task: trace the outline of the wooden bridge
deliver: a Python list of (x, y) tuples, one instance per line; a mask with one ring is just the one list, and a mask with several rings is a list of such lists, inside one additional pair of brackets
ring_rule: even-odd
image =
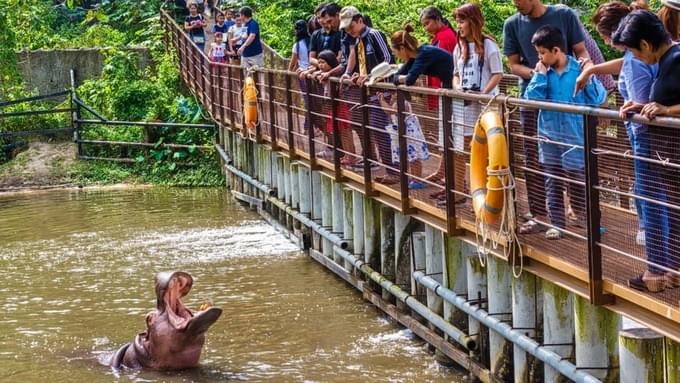
[[(628, 280), (641, 274), (648, 266), (643, 246), (636, 243), (638, 220), (632, 201), (634, 197), (632, 161), (625, 129), (615, 110), (527, 101), (511, 96), (517, 92), (517, 78), (507, 75), (502, 82), (503, 95), (496, 98), (416, 87), (396, 87), (385, 84), (361, 89), (335, 80), (330, 82), (326, 96), (311, 79), (299, 80), (296, 74), (283, 69), (285, 61), (271, 51), (266, 54), (266, 67), (253, 72), (259, 91), (259, 125), (251, 133), (244, 129), (241, 93), (244, 75), (241, 67), (212, 63), (188, 38), (168, 13), (162, 11), (161, 18), (166, 34), (166, 46), (177, 53), (182, 80), (196, 96), (220, 128), (220, 145), (228, 147), (227, 135), (235, 133), (286, 158), (291, 162), (299, 162), (345, 186), (445, 233), (475, 245), (477, 231), (469, 193), (461, 182), (461, 172), (466, 172), (469, 153), (458, 148), (448, 139), (439, 141), (438, 130), (442, 128), (444, 137), (451, 137), (455, 115), (471, 104), (492, 107), (505, 116), (513, 173), (517, 181), (515, 205), (519, 217), (528, 211), (527, 196), (537, 191), (526, 189), (526, 174), (542, 174), (540, 166), (524, 156), (522, 148), (536, 141), (535, 137), (522, 134), (519, 125), (520, 109), (549, 109), (579, 114), (610, 121), (597, 129), (588, 129), (584, 147), (586, 168), (582, 179), (563, 179), (586, 188), (585, 217), (570, 221), (563, 239), (549, 242), (542, 234), (518, 235), (523, 255), (523, 270), (537, 276), (607, 309), (637, 321), (676, 341), (680, 341), (680, 288), (668, 289), (660, 293), (642, 292), (628, 287)], [(371, 153), (376, 146), (387, 145), (382, 126), (372, 126), (372, 112), (379, 109), (375, 98), (379, 92), (389, 92), (397, 96), (398, 133), (392, 137), (404, 148), (406, 143), (404, 116), (411, 114), (418, 117), (431, 153), (430, 159), (423, 161), (421, 172), (415, 172), (408, 166), (403, 149), (399, 164), (391, 164), (381, 155)], [(343, 125), (351, 125), (355, 151), (343, 150), (340, 133)], [(332, 130), (326, 141), (313, 127), (325, 124), (330, 117)], [(440, 182), (430, 182), (425, 176), (436, 171), (440, 165), (444, 167), (445, 178)], [(490, 253), (518, 267), (520, 262), (504, 256), (502, 239), (499, 247)], [(680, 127), (680, 120), (658, 118), (654, 124)], [(383, 182), (390, 173), (396, 175), (397, 183)], [(413, 188), (412, 180), (424, 184), (426, 188)], [(431, 108), (432, 99), (444, 107)], [(432, 195), (441, 192), (443, 199)], [(343, 156), (353, 161), (342, 161)]]

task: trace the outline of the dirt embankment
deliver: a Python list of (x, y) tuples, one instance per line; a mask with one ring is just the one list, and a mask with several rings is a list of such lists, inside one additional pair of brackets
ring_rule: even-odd
[(18, 154), (15, 159), (0, 166), (0, 191), (9, 191), (27, 189), (37, 189), (74, 186), (76, 182), (70, 178), (67, 169), (75, 162), (76, 154), (76, 145), (72, 143), (54, 143), (34, 142), (29, 144), (28, 149)]

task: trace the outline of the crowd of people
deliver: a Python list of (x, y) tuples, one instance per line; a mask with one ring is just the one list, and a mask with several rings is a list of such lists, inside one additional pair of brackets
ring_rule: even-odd
[(260, 37), (259, 24), (253, 18), (253, 11), (250, 7), (244, 6), (237, 13), (232, 9), (221, 10), (218, 5), (192, 2), (185, 6), (188, 14), (184, 19), (184, 29), (192, 40), (201, 50), (205, 51), (207, 39), (205, 30), (207, 25), (205, 12), (210, 12), (215, 19), (211, 29), (213, 40), (207, 52), (208, 57), (214, 62), (241, 65), (246, 68), (258, 66), (264, 66), (264, 57)]
[[(419, 14), (422, 27), (432, 38), (424, 45), (414, 37), (410, 24), (388, 36), (373, 27), (370, 18), (355, 7), (328, 3), (319, 4), (310, 20), (298, 20), (292, 29), (296, 37), (289, 69), (298, 73), (301, 92), (313, 96), (330, 95), (329, 76), (340, 77), (361, 86), (383, 78), (397, 85), (414, 85), (424, 76), (423, 86), (497, 95), (504, 69), (502, 57), (506, 56), (509, 72), (521, 78), (521, 98), (594, 106), (607, 105), (608, 94), (617, 88), (626, 103), (619, 109), (623, 119), (635, 112), (652, 119), (658, 116), (680, 116), (680, 20), (680, 0), (661, 0), (662, 8), (653, 14), (645, 1), (610, 1), (598, 7), (591, 21), (604, 42), (622, 52), (622, 58), (607, 62), (575, 11), (564, 5), (546, 5), (540, 0), (512, 0), (518, 12), (504, 22), (502, 48), (494, 37), (484, 33), (485, 20), (482, 9), (475, 3), (464, 4), (452, 12), (455, 28), (438, 8), (430, 5)], [(584, 129), (597, 129), (597, 120), (567, 113), (523, 108), (520, 112), (528, 206), (520, 233), (543, 233), (548, 240), (562, 239), (568, 224), (583, 225), (586, 207), (584, 180)], [(637, 244), (644, 245), (649, 267), (642, 275), (629, 281), (632, 287), (655, 292), (680, 285), (676, 272), (680, 267), (680, 213), (667, 206), (680, 206), (680, 193), (664, 180), (677, 179), (680, 171), (668, 164), (680, 165), (680, 135), (673, 129), (627, 121), (626, 125), (634, 160), (634, 191), (639, 222)], [(368, 98), (369, 129), (350, 121), (362, 121), (361, 111), (340, 102), (331, 112), (324, 97), (310, 97), (303, 102), (314, 112), (303, 128), (321, 132), (330, 144), (334, 128), (331, 113), (338, 117), (336, 125), (343, 156), (341, 165), (364, 167), (357, 154), (362, 151), (374, 163), (382, 164), (386, 172), (373, 180), (386, 184), (399, 182), (397, 169), (400, 159), (407, 158), (409, 174), (416, 176), (409, 186), (412, 190), (426, 187), (418, 179), (423, 169), (421, 161), (430, 158), (431, 149), (424, 142), (421, 124), (406, 99), (407, 154), (401, 155), (396, 133), (396, 96), (386, 91)], [(259, 28), (247, 6), (238, 13), (217, 11), (214, 32), (228, 45), (211, 47), (210, 53), (215, 61), (238, 60), (245, 66), (262, 65)], [(438, 149), (450, 138), (458, 157), (468, 150), (482, 105), (454, 100), (452, 137), (445, 137), (442, 98), (433, 96), (425, 99), (427, 111), (438, 115)], [(197, 46), (205, 41), (205, 23), (196, 6), (191, 6), (184, 26)], [(456, 185), (465, 185), (465, 161), (457, 158)], [(431, 182), (443, 182), (444, 172), (443, 160), (434, 172), (424, 178)], [(356, 149), (354, 133), (360, 138), (369, 133), (372, 147)], [(359, 87), (343, 88), (343, 99), (358, 99)], [(399, 59), (403, 63), (396, 74), (385, 70)], [(444, 200), (446, 193), (436, 192), (431, 197)]]

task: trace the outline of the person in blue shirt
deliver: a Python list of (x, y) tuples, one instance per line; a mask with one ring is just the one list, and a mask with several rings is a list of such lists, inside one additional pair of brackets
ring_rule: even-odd
[(240, 12), (243, 24), (247, 27), (247, 37), (245, 41), (236, 53), (241, 57), (241, 64), (243, 68), (258, 67), (264, 67), (264, 58), (263, 51), (260, 39), (260, 33), (259, 24), (252, 17), (252, 9), (249, 7), (241, 7)]
[[(563, 231), (566, 227), (564, 199), (565, 179), (569, 180), (566, 185), (572, 207), (579, 217), (585, 217), (585, 187), (576, 183), (584, 181), (584, 139), (583, 116), (579, 114), (540, 110), (538, 118), (539, 160), (545, 172), (545, 187), (549, 215), (552, 227), (545, 232), (546, 239), (552, 240), (561, 239)], [(550, 25), (545, 25), (537, 30), (532, 38), (532, 43), (537, 51), (539, 60), (534, 70), (534, 74), (527, 87), (524, 97), (528, 99), (597, 106), (603, 103), (606, 97), (606, 89), (594, 76), (583, 90), (574, 94), (576, 79), (581, 74), (580, 62), (565, 53), (566, 42), (560, 29)]]
[[(656, 159), (656, 153), (651, 150), (652, 140), (648, 126), (628, 120), (624, 122), (631, 145), (635, 178), (634, 194), (648, 199), (635, 198), (635, 206), (639, 222), (639, 230), (636, 236), (636, 244), (645, 246), (645, 255), (649, 261), (662, 264), (668, 247), (668, 224), (669, 212), (666, 206), (649, 202), (654, 201), (667, 202), (667, 194), (664, 189), (657, 186), (663, 184), (664, 175), (648, 159)], [(618, 88), (624, 103), (649, 103), (651, 88), (658, 71), (658, 64), (650, 65), (635, 57), (630, 49), (625, 49), (624, 57), (596, 65), (583, 71), (577, 82), (576, 90), (580, 90), (587, 82), (591, 74), (619, 74)], [(636, 9), (646, 9), (646, 4), (640, 1), (627, 4), (621, 1), (612, 1), (599, 6), (593, 16), (593, 24), (605, 43), (617, 49), (623, 48), (612, 43), (612, 36), (620, 24), (622, 19)]]

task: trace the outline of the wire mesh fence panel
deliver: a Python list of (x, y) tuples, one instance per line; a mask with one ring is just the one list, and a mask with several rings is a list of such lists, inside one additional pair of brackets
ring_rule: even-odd
[(309, 154), (309, 142), (308, 138), (309, 130), (309, 124), (307, 120), (307, 104), (308, 106), (306, 81), (298, 77), (295, 73), (291, 73), (288, 78), (291, 95), (290, 113), (292, 113), (292, 121), (293, 123), (292, 134), (296, 151), (300, 153)]
[(340, 166), (343, 170), (353, 172), (358, 174), (363, 174), (361, 147), (359, 136), (355, 133), (361, 126), (360, 122), (352, 120), (350, 111), (360, 104), (350, 99), (340, 84), (333, 84), (335, 101), (334, 102), (335, 111), (334, 115), (337, 121), (335, 125), (335, 131), (338, 161)]
[(273, 81), (271, 99), (271, 103), (268, 107), (270, 115), (274, 122), (273, 122), (276, 132), (278, 144), (282, 144), (289, 148), (290, 147), (289, 138), (289, 129), (293, 128), (288, 125), (287, 105), (286, 104), (287, 90), (285, 86), (285, 77), (278, 75), (272, 75)]
[[(390, 115), (391, 120), (389, 126), (391, 141), (392, 159), (395, 164), (400, 163), (401, 151), (400, 143), (404, 145), (406, 166), (408, 196), (435, 208), (444, 209), (446, 200), (443, 184), (445, 174), (444, 170), (445, 166), (443, 159), (443, 132), (444, 118), (441, 97), (421, 94), (413, 94), (403, 97), (401, 108), (400, 121), (396, 121), (394, 113)], [(399, 123), (403, 124), (403, 139), (399, 142)], [(399, 104), (393, 104), (395, 110)], [(389, 104), (384, 99), (382, 104)]]
[[(385, 111), (392, 108), (383, 108), (380, 103), (381, 98), (390, 104), (393, 99), (397, 97), (395, 92), (390, 91), (386, 91), (370, 88), (367, 94), (366, 103), (362, 105), (360, 109), (366, 109), (358, 113), (366, 113), (366, 124), (360, 133), (368, 135), (368, 147), (362, 147), (362, 154), (368, 159), (369, 163), (371, 178), (373, 181), (389, 187), (397, 193), (400, 192), (399, 164), (394, 162), (392, 158), (392, 149), (391, 144), (392, 140), (388, 126), (393, 122)], [(365, 117), (361, 114), (362, 122)]]
[(330, 170), (334, 170), (334, 134), (330, 93), (330, 87), (317, 81), (308, 79), (306, 82), (308, 93), (309, 111), (308, 116), (312, 129), (308, 134), (311, 138), (313, 154), (320, 165)]
[(634, 169), (632, 184), (626, 188), (614, 186), (601, 181), (599, 186), (602, 193), (607, 192), (617, 197), (628, 201), (629, 208), (614, 206), (602, 208), (603, 221), (607, 224), (611, 224), (611, 237), (602, 237), (602, 245), (606, 250), (604, 276), (618, 283), (653, 294), (668, 305), (677, 306), (680, 293), (675, 287), (680, 279), (680, 193), (677, 185), (680, 174), (680, 141), (676, 129), (663, 127), (628, 124), (631, 150), (617, 151), (612, 149), (600, 151), (598, 157), (618, 162), (622, 165)]

